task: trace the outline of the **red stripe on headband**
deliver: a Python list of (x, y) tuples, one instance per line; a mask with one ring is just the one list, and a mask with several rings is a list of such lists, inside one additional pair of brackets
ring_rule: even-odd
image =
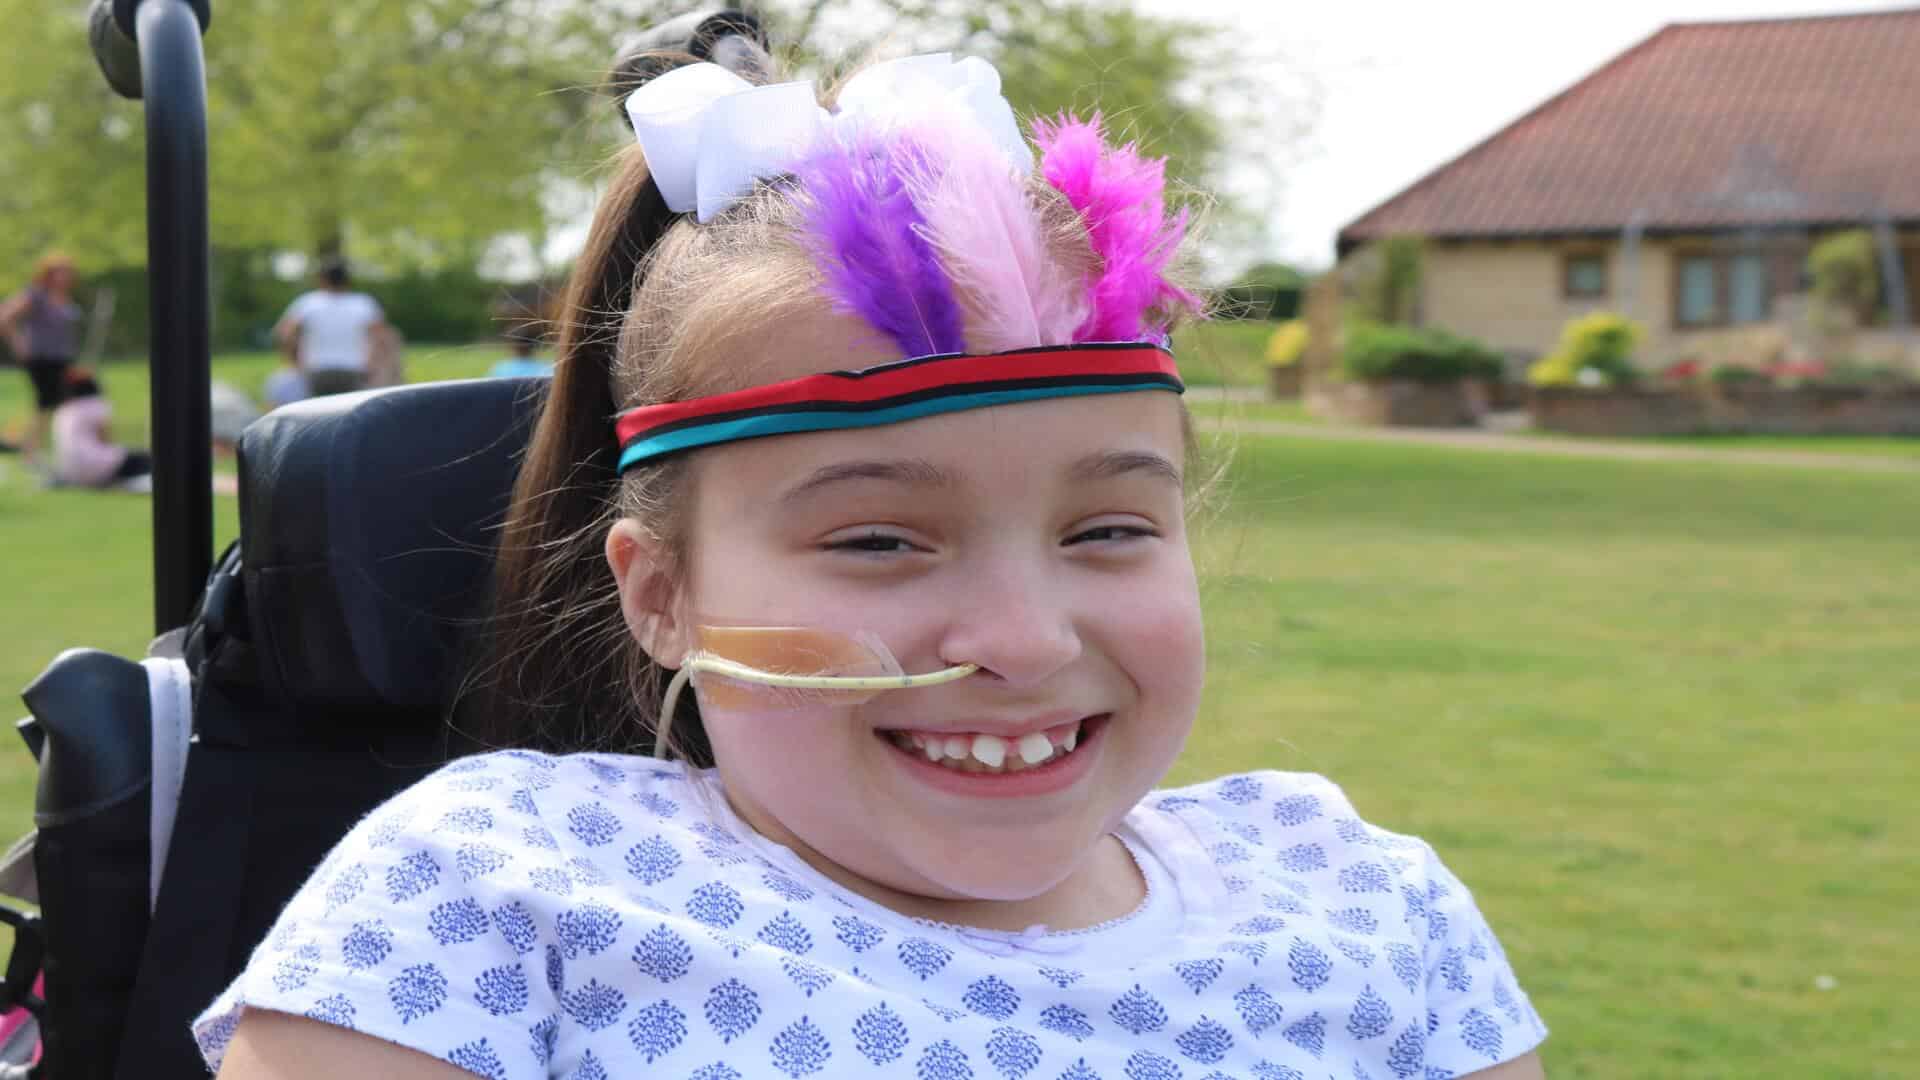
[(890, 398), (922, 390), (1010, 380), (1089, 375), (1161, 374), (1177, 378), (1177, 368), (1168, 350), (1149, 343), (1102, 343), (1042, 347), (987, 355), (948, 355), (897, 361), (857, 371), (832, 371), (721, 394), (633, 408), (620, 416), (615, 429), (622, 445), (645, 430), (705, 417), (803, 403), (860, 403)]

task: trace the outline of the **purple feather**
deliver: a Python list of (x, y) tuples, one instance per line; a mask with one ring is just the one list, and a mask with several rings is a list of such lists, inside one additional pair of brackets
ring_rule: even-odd
[(928, 241), (925, 218), (913, 200), (905, 177), (915, 170), (919, 155), (913, 144), (898, 138), (880, 142), (864, 139), (829, 139), (795, 168), (795, 175), (804, 193), (804, 240), (826, 279), (826, 290), (840, 310), (857, 315), (896, 343), (906, 358), (965, 351), (962, 310), (936, 248)]

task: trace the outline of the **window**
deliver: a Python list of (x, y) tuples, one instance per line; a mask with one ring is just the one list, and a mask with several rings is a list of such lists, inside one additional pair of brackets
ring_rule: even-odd
[(1717, 272), (1714, 258), (1695, 256), (1683, 259), (1679, 266), (1676, 320), (1680, 326), (1701, 326), (1715, 324), (1718, 320)]
[(1767, 318), (1770, 306), (1768, 271), (1765, 257), (1757, 254), (1736, 255), (1730, 260), (1729, 321), (1735, 323), (1758, 322)]
[(1596, 253), (1569, 254), (1564, 261), (1563, 294), (1566, 298), (1591, 298), (1604, 297), (1608, 290), (1606, 256)]
[(1722, 326), (1765, 321), (1771, 317), (1774, 286), (1773, 264), (1767, 253), (1751, 251), (1684, 255), (1677, 262), (1674, 297), (1674, 321), (1677, 326), (1689, 328)]

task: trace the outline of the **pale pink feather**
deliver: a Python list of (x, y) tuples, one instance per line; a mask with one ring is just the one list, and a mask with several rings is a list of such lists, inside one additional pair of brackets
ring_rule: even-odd
[(913, 138), (925, 150), (924, 167), (909, 175), (908, 184), (923, 214), (930, 241), (939, 252), (958, 291), (969, 300), (968, 346), (979, 353), (1071, 343), (1090, 310), (1084, 284), (1065, 272), (1048, 249), (1037, 209), (1027, 194), (1024, 179), (996, 146), (965, 124), (946, 124), (918, 129)]
[(1106, 143), (1098, 113), (1089, 121), (1066, 116), (1034, 122), (1035, 139), (1042, 152), (1040, 167), (1045, 178), (1080, 212), (1092, 246), (1102, 265), (1090, 286), (1091, 311), (1076, 331), (1074, 341), (1132, 341), (1163, 334), (1166, 327), (1144, 325), (1151, 312), (1172, 307), (1199, 308), (1199, 299), (1168, 282), (1163, 273), (1184, 235), (1187, 218), (1184, 210), (1170, 217), (1165, 212), (1164, 158), (1144, 158), (1132, 143), (1115, 148)]

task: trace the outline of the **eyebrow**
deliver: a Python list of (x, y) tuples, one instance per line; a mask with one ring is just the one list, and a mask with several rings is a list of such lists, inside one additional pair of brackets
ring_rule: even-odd
[(878, 480), (915, 488), (951, 489), (957, 486), (956, 478), (948, 471), (923, 459), (894, 459), (890, 460), (861, 460), (837, 463), (819, 468), (780, 495), (778, 502), (782, 505), (791, 505), (827, 487), (840, 483), (863, 480)]
[(1089, 455), (1078, 460), (1069, 470), (1069, 479), (1075, 483), (1085, 483), (1114, 478), (1137, 472), (1144, 472), (1164, 479), (1179, 487), (1184, 482), (1180, 470), (1166, 458), (1156, 453), (1141, 451), (1107, 451)]

